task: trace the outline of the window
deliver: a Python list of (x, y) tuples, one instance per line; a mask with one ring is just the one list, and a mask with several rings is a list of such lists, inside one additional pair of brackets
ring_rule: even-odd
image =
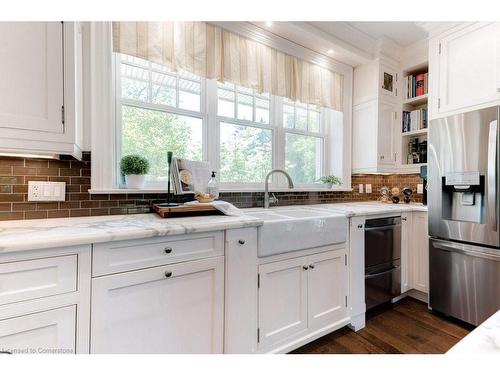
[[(323, 175), (333, 173), (345, 179), (344, 157), (344, 121), (342, 113), (256, 92), (252, 89), (240, 87), (227, 83), (223, 84), (201, 78), (185, 72), (171, 73), (161, 66), (147, 61), (115, 53), (116, 109), (116, 129), (117, 160), (128, 154), (138, 154), (146, 157), (151, 165), (146, 188), (153, 189), (165, 189), (167, 176), (167, 151), (172, 151), (176, 157), (210, 161), (212, 169), (218, 171), (222, 189), (240, 190), (245, 189), (262, 189), (265, 177), (270, 170), (277, 168), (287, 170), (298, 188), (318, 188), (317, 181)], [(272, 183), (275, 187), (286, 186), (282, 176), (274, 175)], [(116, 185), (122, 186), (123, 180), (119, 177)]]
[(151, 169), (147, 177), (148, 187), (159, 186), (163, 185), (167, 178), (167, 151), (171, 151), (177, 156), (197, 160), (203, 160), (203, 146), (204, 116), (202, 112), (202, 82), (200, 78), (188, 73), (173, 74), (168, 72), (162, 66), (130, 56), (116, 54), (117, 69), (120, 73), (117, 77), (117, 107), (117, 117), (121, 125), (117, 132), (117, 140), (119, 156), (118, 161), (123, 155), (136, 154), (144, 156), (150, 161)]

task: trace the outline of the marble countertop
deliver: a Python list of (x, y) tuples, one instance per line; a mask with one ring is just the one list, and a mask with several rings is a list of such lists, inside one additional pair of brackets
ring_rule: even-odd
[(500, 310), (493, 315), (475, 329), (448, 351), (447, 354), (458, 355), (465, 355), (490, 354), (500, 355)]
[[(74, 218), (12, 221), (0, 221), (0, 252), (22, 251), (26, 250), (78, 245), (119, 240), (126, 240), (158, 236), (172, 235), (259, 226), (263, 224), (263, 220), (251, 216), (252, 212), (263, 209), (243, 209), (244, 216), (205, 216), (164, 219), (155, 214), (142, 214), (111, 216), (83, 217)], [(367, 201), (369, 202), (355, 202), (298, 206), (290, 206), (290, 208), (309, 207), (331, 210), (348, 216), (394, 213), (416, 210), (428, 210), (425, 206), (418, 204), (385, 204)], [(281, 205), (278, 209), (285, 208)]]
[(258, 226), (262, 225), (263, 221), (247, 215), (241, 216), (202, 216), (164, 219), (155, 214), (136, 214), (128, 215), (86, 217), (55, 219), (8, 221), (0, 222), (0, 252), (7, 252), (86, 244), (119, 240), (126, 240), (158, 236), (174, 235)]

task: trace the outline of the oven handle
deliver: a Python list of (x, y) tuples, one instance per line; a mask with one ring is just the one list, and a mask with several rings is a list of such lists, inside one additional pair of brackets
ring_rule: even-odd
[(378, 273), (365, 275), (365, 279), (369, 279), (373, 278), (390, 273), (391, 273), (395, 270), (399, 269), (401, 267), (399, 266), (393, 266), (393, 267), (389, 269)]
[(402, 226), (400, 225), (402, 224), (394, 224), (390, 225), (383, 226), (371, 227), (366, 227), (366, 224), (365, 227), (365, 231), (385, 230), (390, 229), (391, 229)]

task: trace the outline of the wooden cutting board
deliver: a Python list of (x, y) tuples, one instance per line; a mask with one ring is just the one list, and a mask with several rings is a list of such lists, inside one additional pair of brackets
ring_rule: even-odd
[(175, 217), (192, 216), (215, 215), (222, 215), (224, 214), (210, 205), (182, 205), (171, 207), (163, 207), (159, 204), (153, 204), (153, 208), (157, 214), (164, 218)]

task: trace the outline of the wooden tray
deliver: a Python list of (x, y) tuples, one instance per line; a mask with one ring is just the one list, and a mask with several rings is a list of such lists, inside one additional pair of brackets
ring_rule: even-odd
[(153, 204), (153, 208), (155, 212), (164, 218), (173, 217), (192, 216), (215, 215), (223, 215), (221, 212), (210, 205), (182, 205), (171, 207), (162, 207), (158, 204)]

